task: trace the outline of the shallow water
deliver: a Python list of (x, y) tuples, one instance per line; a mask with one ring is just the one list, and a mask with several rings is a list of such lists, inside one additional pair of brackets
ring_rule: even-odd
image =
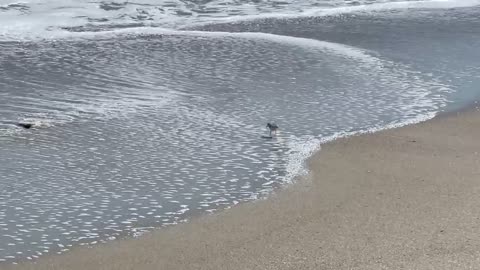
[[(135, 2), (131, 4), (81, 2), (63, 3), (53, 1), (48, 4), (39, 2), (16, 6), (7, 3), (0, 10), (0, 48), (0, 261), (13, 262), (55, 252), (63, 252), (75, 245), (96, 243), (177, 223), (191, 216), (229, 207), (237, 203), (258, 198), (291, 181), (294, 176), (305, 172), (304, 161), (324, 142), (342, 136), (428, 120), (439, 112), (456, 110), (479, 98), (480, 12), (477, 1), (407, 2), (390, 3), (368, 2), (361, 3), (301, 1), (283, 4), (270, 2), (248, 3), (244, 1), (187, 3), (191, 10), (178, 13), (180, 2), (157, 4)], [(275, 121), (280, 127), (279, 137), (265, 141), (265, 123)], [(15, 126), (19, 122), (34, 123), (34, 129), (26, 130)], [(143, 6), (152, 20), (133, 16), (142, 13), (137, 6)], [(24, 26), (12, 32), (12, 21), (15, 17)], [(37, 22), (53, 14), (62, 20)]]

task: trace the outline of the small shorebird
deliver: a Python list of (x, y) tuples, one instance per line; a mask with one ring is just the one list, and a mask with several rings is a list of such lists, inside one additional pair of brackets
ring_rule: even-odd
[(270, 137), (272, 137), (272, 132), (275, 136), (276, 134), (276, 133), (279, 127), (274, 123), (267, 123), (266, 127), (270, 130), (269, 131)]

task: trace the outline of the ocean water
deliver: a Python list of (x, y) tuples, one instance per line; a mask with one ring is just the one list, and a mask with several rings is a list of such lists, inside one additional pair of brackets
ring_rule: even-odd
[[(322, 143), (342, 136), (379, 130), (428, 120), (440, 112), (455, 111), (480, 99), (480, 0), (391, 1), (290, 0), (280, 1), (202, 0), (182, 1), (138, 0), (130, 1), (0, 0), (0, 264), (34, 259), (47, 254), (66, 252), (74, 246), (87, 245), (140, 234), (156, 228), (175, 224), (191, 217), (230, 207), (238, 203), (261, 198), (306, 172), (304, 162)], [(273, 121), (281, 127), (275, 139), (263, 139), (266, 123)], [(28, 130), (18, 127), (18, 122), (33, 123), (33, 128)]]

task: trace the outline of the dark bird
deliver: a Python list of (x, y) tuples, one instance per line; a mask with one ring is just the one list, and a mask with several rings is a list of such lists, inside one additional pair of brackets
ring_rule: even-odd
[(271, 137), (273, 132), (274, 135), (276, 135), (276, 133), (279, 128), (275, 123), (267, 123), (266, 127), (269, 129), (269, 133)]
[(29, 123), (17, 123), (17, 125), (26, 129), (30, 129), (33, 125)]

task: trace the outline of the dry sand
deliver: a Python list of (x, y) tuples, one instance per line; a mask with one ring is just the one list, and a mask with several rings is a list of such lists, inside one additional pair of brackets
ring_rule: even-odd
[(36, 265), (20, 264), (10, 269), (223, 269), (461, 269), (480, 269), (480, 112), (470, 112), (435, 119), (418, 125), (340, 140), (324, 145), (322, 149), (310, 162), (312, 173), (306, 178), (265, 200), (243, 204), (217, 214), (199, 218), (188, 223), (150, 233), (139, 239), (122, 240), (90, 248), (78, 248), (64, 255), (44, 257)]

